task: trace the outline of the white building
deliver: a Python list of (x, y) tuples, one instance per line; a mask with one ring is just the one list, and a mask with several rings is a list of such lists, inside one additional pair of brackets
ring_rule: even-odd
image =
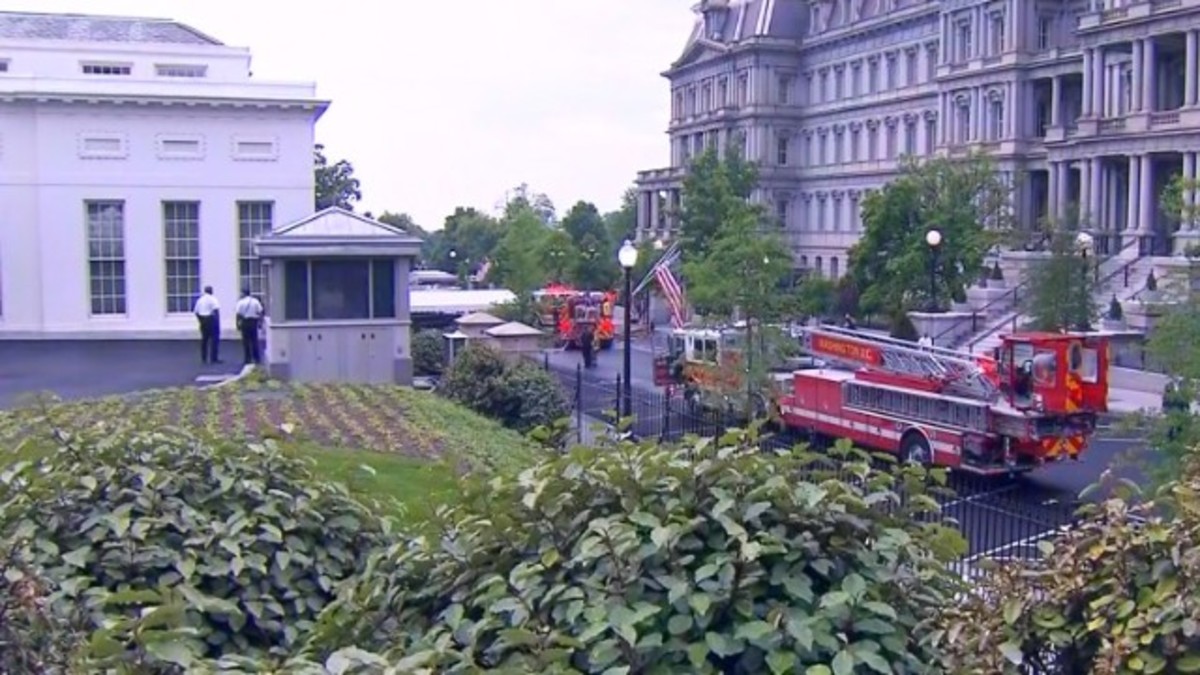
[(227, 46), (187, 26), (168, 20), (0, 12), (0, 338), (135, 338), (195, 336), (196, 326), (191, 307), (202, 286), (212, 285), (222, 303), (226, 331), (233, 329), (233, 307), (243, 284), (261, 294), (263, 275), (251, 242), (266, 231), (312, 214), (314, 205), (313, 164), (314, 124), (329, 104), (315, 97), (315, 85), (261, 81), (252, 78), (250, 50)]

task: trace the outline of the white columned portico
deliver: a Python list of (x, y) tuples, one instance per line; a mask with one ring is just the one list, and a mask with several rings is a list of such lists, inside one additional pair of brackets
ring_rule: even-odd
[(1144, 68), (1143, 63), (1143, 42), (1136, 40), (1131, 43), (1131, 90), (1131, 112), (1142, 112), (1144, 107), (1143, 102), (1143, 85), (1142, 81)]
[(1092, 92), (1094, 87), (1092, 65), (1095, 58), (1094, 53), (1095, 49), (1086, 49), (1083, 53), (1083, 68), (1082, 117), (1090, 117), (1094, 114), (1092, 104), (1093, 96)]
[(1142, 93), (1142, 111), (1151, 112), (1156, 110), (1155, 82), (1156, 78), (1155, 44), (1153, 38), (1148, 38), (1143, 41), (1142, 58), (1143, 62)]
[(1131, 155), (1128, 159), (1128, 180), (1127, 191), (1126, 230), (1136, 230), (1140, 211), (1140, 173), (1141, 165), (1139, 156)]
[(1190, 29), (1186, 34), (1185, 69), (1185, 85), (1184, 106), (1193, 106), (1197, 105), (1197, 71), (1200, 66), (1197, 62), (1200, 57), (1198, 46), (1200, 39), (1200, 31)]

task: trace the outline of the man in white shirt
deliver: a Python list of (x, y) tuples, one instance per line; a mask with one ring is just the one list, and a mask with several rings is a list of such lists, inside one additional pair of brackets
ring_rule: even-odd
[(201, 349), (202, 363), (223, 363), (219, 358), (220, 328), (219, 312), (220, 306), (211, 286), (206, 286), (194, 305), (194, 313), (198, 319), (201, 338)]
[(928, 334), (924, 334), (918, 341), (918, 346), (923, 347), (933, 347), (933, 340)]
[(252, 295), (250, 288), (244, 288), (242, 297), (236, 305), (236, 322), (241, 335), (244, 355), (244, 364), (260, 364), (261, 358), (259, 336), (259, 328), (264, 312), (263, 306), (259, 300)]

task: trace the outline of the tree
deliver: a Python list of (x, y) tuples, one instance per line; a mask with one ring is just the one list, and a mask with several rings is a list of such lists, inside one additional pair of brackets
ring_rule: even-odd
[(560, 229), (555, 229), (548, 232), (543, 240), (539, 254), (544, 264), (550, 281), (562, 283), (575, 281), (575, 269), (580, 253), (579, 249), (568, 234)]
[(593, 234), (589, 233), (584, 236), (579, 248), (574, 270), (574, 279), (577, 286), (582, 289), (603, 290), (612, 288), (620, 274), (616, 251), (616, 247), (606, 240), (602, 241)]
[[(963, 160), (936, 158), (923, 163), (909, 161), (897, 178), (862, 201), (865, 230), (859, 242), (850, 249), (850, 272), (861, 293), (862, 310), (867, 313), (889, 313), (956, 296), (979, 278), (986, 254), (1011, 226), (1010, 189), (985, 158), (973, 157)], [(930, 289), (931, 250), (924, 237), (934, 228), (943, 235), (937, 252), (936, 289)]]
[(590, 236), (594, 241), (607, 245), (609, 241), (608, 233), (603, 219), (595, 205), (589, 202), (580, 201), (573, 205), (561, 221), (560, 226), (570, 237), (577, 247), (584, 248), (583, 243), (585, 238)]
[(1200, 194), (1200, 179), (1188, 179), (1181, 174), (1174, 176), (1170, 182), (1165, 186), (1160, 196), (1160, 207), (1165, 217), (1178, 226), (1185, 226), (1189, 229), (1194, 229), (1200, 222), (1200, 202), (1195, 201)]
[(522, 183), (506, 194), (506, 201), (504, 207), (505, 218), (510, 217), (518, 211), (525, 209), (531, 210), (545, 226), (552, 224), (557, 220), (556, 209), (553, 203), (546, 194), (533, 192), (526, 183)]
[(828, 318), (837, 310), (837, 284), (830, 279), (817, 275), (812, 275), (802, 280), (795, 295), (795, 310), (802, 317)]
[(395, 213), (384, 211), (376, 220), (381, 223), (400, 229), (412, 236), (420, 238), (424, 240), (428, 238), (429, 233), (415, 223), (411, 217), (406, 213)]
[(490, 277), (499, 285), (511, 291), (520, 298), (526, 298), (535, 290), (543, 286), (547, 278), (545, 262), (540, 255), (543, 249), (543, 243), (551, 231), (545, 225), (541, 218), (532, 208), (511, 208), (501, 224), (503, 234), (494, 251), (492, 271)]
[(422, 251), (426, 258), (427, 265), (451, 273), (459, 273), (463, 265), (478, 265), (481, 261), (493, 257), (497, 245), (503, 233), (503, 228), (497, 220), (488, 215), (470, 207), (457, 207), (453, 213), (446, 217), (441, 231), (433, 234), (428, 241), (429, 246)]
[(352, 211), (355, 203), (361, 200), (362, 196), (359, 180), (354, 177), (354, 168), (348, 160), (341, 160), (331, 165), (325, 155), (323, 145), (317, 144), (314, 149), (315, 199), (315, 208), (319, 211), (333, 206)]
[(610, 241), (617, 244), (627, 239), (632, 240), (636, 238), (638, 202), (638, 192), (635, 187), (631, 187), (623, 194), (620, 208), (616, 211), (607, 213), (603, 216)]
[(523, 432), (528, 432), (539, 426), (550, 425), (568, 414), (568, 409), (555, 376), (544, 370), (527, 362), (510, 362), (494, 348), (483, 344), (469, 344), (456, 358), (446, 373), (441, 390), (447, 397), (483, 415), (493, 418), (508, 427)]
[(1049, 246), (1049, 257), (1032, 265), (1026, 273), (1027, 292), (1023, 299), (1023, 311), (1031, 317), (1034, 328), (1042, 331), (1090, 330), (1091, 325), (1099, 316), (1099, 306), (1096, 300), (1096, 280), (1091, 266), (1092, 260), (1081, 256), (1077, 239), (1079, 232), (1076, 226), (1066, 223), (1054, 229)]
[(711, 147), (693, 159), (683, 181), (680, 219), (681, 223), (680, 239), (684, 256), (704, 257), (723, 224), (739, 214), (750, 197), (758, 178), (756, 167), (745, 160), (736, 151), (729, 149), (722, 157)]

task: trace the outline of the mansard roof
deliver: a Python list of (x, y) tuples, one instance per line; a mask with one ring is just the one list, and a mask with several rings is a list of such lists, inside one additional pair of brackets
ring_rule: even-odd
[(770, 38), (800, 40), (804, 33), (804, 20), (806, 15), (803, 0), (703, 0), (694, 8), (697, 18), (682, 54), (672, 66), (678, 67), (701, 59), (705, 51), (719, 53), (739, 43), (757, 38)]
[(165, 19), (105, 16), (74, 14), (58, 14), (15, 12), (0, 12), (0, 40), (9, 39), (117, 43), (199, 45), (222, 45), (222, 43), (185, 24)]

